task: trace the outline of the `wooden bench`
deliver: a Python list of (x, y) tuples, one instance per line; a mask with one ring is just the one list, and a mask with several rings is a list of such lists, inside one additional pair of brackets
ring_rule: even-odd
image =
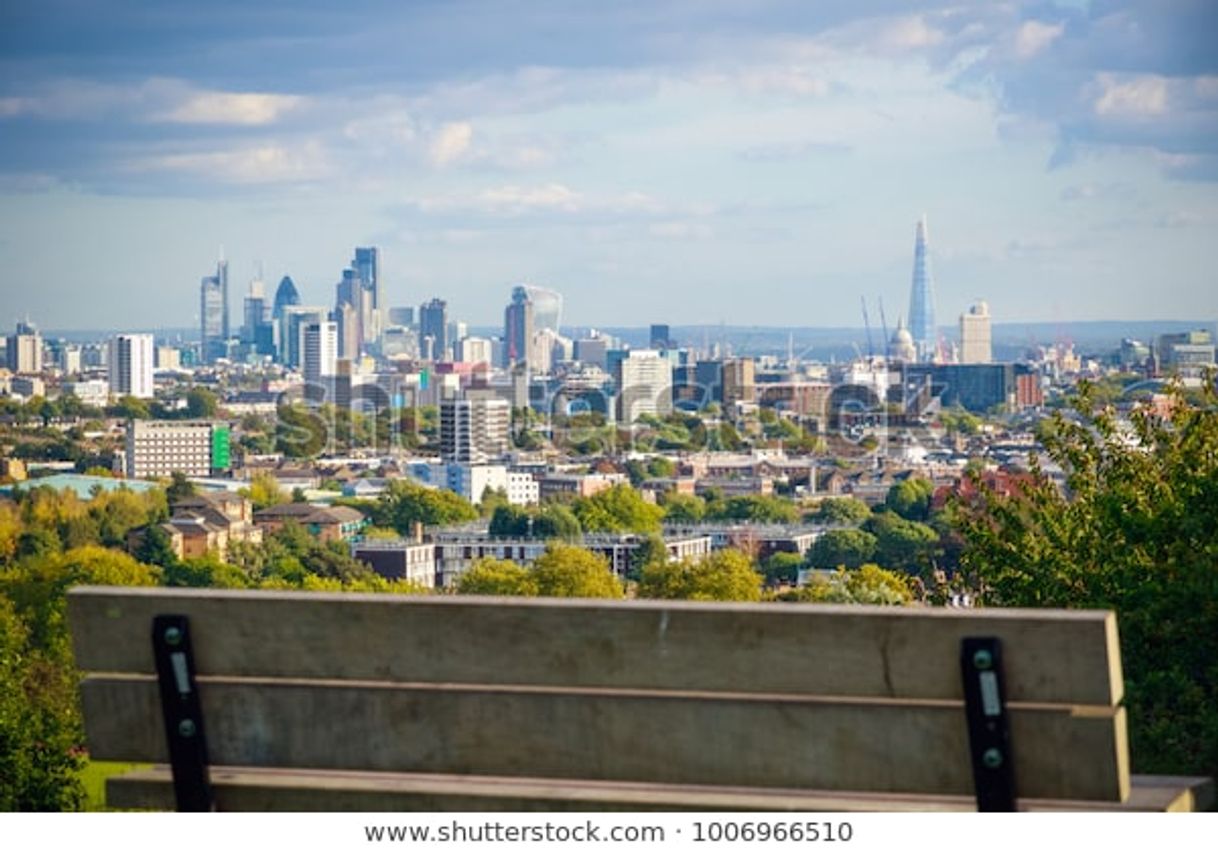
[[(1204, 806), (1213, 789), (1205, 779), (1131, 778), (1115, 618), (1111, 612), (720, 604), (84, 587), (70, 590), (68, 600), (90, 755), (104, 761), (174, 763), (179, 806), (230, 810), (803, 810), (969, 810), (1013, 784), (1019, 809), (1188, 809)], [(165, 766), (111, 778), (107, 793), (112, 807), (174, 808), (174, 774)], [(982, 651), (961, 647), (966, 638), (981, 638)]]

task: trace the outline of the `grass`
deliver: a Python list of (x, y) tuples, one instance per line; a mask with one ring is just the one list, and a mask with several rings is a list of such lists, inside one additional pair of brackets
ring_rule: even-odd
[(105, 782), (108, 777), (119, 775), (131, 770), (144, 768), (151, 765), (114, 762), (86, 761), (85, 765), (80, 772), (79, 777), (85, 791), (86, 797), (85, 810), (90, 811), (106, 811)]

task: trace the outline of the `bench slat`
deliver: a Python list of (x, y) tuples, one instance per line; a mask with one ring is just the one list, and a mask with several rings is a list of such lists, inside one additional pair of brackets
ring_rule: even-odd
[[(657, 691), (515, 689), (499, 686), (235, 681), (203, 678), (200, 685), (212, 763), (226, 765), (545, 776), (654, 782), (968, 795), (973, 789), (963, 709), (956, 703), (668, 693)], [(1018, 791), (1027, 797), (1120, 801), (1127, 795), (1129, 780), (1123, 709), (1017, 705), (1010, 708)], [(81, 689), (90, 751), (99, 760), (164, 762), (166, 755), (156, 682), (146, 675), (86, 678)]]
[[(714, 786), (685, 786), (575, 780), (417, 774), (358, 773), (214, 767), (210, 776), (220, 811), (361, 811), (365, 812), (604, 811), (842, 811), (975, 811), (975, 800), (972, 796), (942, 797), (780, 789), (751, 789)], [(1120, 804), (1021, 799), (1018, 808), (1028, 811), (1081, 811), (1097, 809), (1128, 811), (1197, 811), (1213, 804), (1213, 781), (1199, 778), (1132, 776), (1130, 798)], [(171, 809), (175, 806), (169, 769), (161, 767), (135, 771), (107, 780), (107, 804), (113, 808)]]
[(191, 617), (196, 662), (200, 673), (219, 675), (724, 690), (904, 698), (962, 699), (958, 662), (960, 637), (991, 634), (1003, 639), (1009, 700), (1114, 706), (1120, 702), (1123, 688), (1115, 615), (1109, 611), (1001, 610), (956, 611), (944, 609), (779, 604), (741, 605), (637, 601), (619, 602), (270, 592), (82, 587), (69, 592), (69, 611), (78, 667), (95, 672), (154, 672), (149, 633), (153, 615), (180, 612)]

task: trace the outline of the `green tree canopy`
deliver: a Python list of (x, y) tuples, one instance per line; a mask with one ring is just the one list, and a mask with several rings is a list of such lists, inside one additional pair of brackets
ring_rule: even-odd
[(36, 645), (31, 645), (29, 634), (11, 601), (0, 594), (0, 812), (76, 810), (83, 806), (84, 792), (77, 775), (82, 762), (75, 749), (81, 741), (79, 717), (75, 709), (75, 676), (67, 666), (55, 666)]
[(939, 535), (932, 527), (918, 522), (906, 520), (892, 512), (887, 511), (873, 515), (864, 528), (876, 537), (875, 559), (882, 565), (910, 572), (926, 571), (931, 567), (940, 539)]
[(555, 542), (548, 545), (545, 551), (535, 562), (532, 570), (539, 595), (550, 597), (615, 598), (624, 597), (621, 583), (611, 570), (605, 558), (579, 547)]
[(883, 569), (874, 564), (868, 563), (855, 570), (840, 568), (828, 577), (816, 576), (806, 585), (798, 589), (790, 600), (814, 603), (835, 603), (881, 605), (904, 605), (913, 602), (913, 596), (909, 577), (900, 573)]
[(477, 595), (520, 596), (535, 596), (539, 594), (537, 579), (531, 570), (513, 562), (488, 557), (478, 560), (458, 579), (457, 590), (458, 594)]
[(709, 601), (760, 601), (762, 577), (755, 571), (749, 558), (737, 549), (723, 549), (698, 560), (688, 559), (677, 562), (660, 561), (651, 563), (644, 567), (639, 582), (638, 595), (645, 598)]
[(816, 540), (808, 553), (808, 564), (818, 568), (835, 568), (839, 566), (850, 568), (857, 568), (873, 559), (877, 549), (877, 538), (867, 531), (855, 529), (833, 529), (827, 531)]
[(214, 418), (218, 410), (218, 396), (209, 389), (199, 386), (194, 386), (186, 395), (186, 412), (189, 418), (200, 419)]
[(865, 502), (853, 497), (830, 497), (822, 500), (815, 516), (816, 520), (831, 524), (857, 525), (867, 520), (871, 515), (871, 509)]
[(669, 492), (661, 497), (660, 501), (665, 514), (664, 519), (667, 523), (678, 524), (690, 524), (700, 522), (704, 518), (706, 511), (706, 502), (701, 498), (694, 495), (681, 494), (674, 492)]
[(392, 527), (404, 535), (409, 534), (414, 523), (420, 522), (428, 526), (455, 524), (479, 518), (477, 510), (466, 500), (448, 489), (431, 489), (403, 479), (392, 480), (384, 493), (378, 498), (372, 513), (375, 525)]
[(798, 578), (799, 571), (805, 563), (804, 557), (800, 554), (788, 552), (777, 552), (764, 559), (761, 564), (761, 569), (767, 585), (794, 584)]
[(885, 502), (888, 509), (906, 519), (913, 521), (926, 521), (930, 514), (930, 504), (934, 491), (934, 485), (928, 478), (910, 477), (895, 484), (889, 489)]
[(1047, 454), (1066, 471), (1066, 493), (1059, 491), (1035, 463), (1031, 477), (1006, 497), (983, 490), (978, 501), (958, 503), (961, 529), (966, 543), (960, 561), (992, 605), (1116, 608), (1122, 653), (1134, 772), (1218, 776), (1218, 511), (1218, 393), (1208, 384), (1194, 404), (1176, 390), (1169, 421), (1158, 418), (1151, 409), (1138, 409), (1124, 422), (1112, 408), (1098, 405), (1085, 385), (1076, 404), (1082, 423), (1055, 414), (1052, 429), (1043, 432)]
[(644, 500), (638, 491), (625, 484), (618, 484), (587, 498), (576, 499), (572, 508), (583, 530), (590, 532), (634, 532), (645, 533), (659, 530), (664, 513), (663, 509)]
[(257, 472), (250, 478), (250, 485), (246, 488), (239, 490), (240, 494), (250, 500), (255, 510), (259, 510), (289, 502), (289, 495), (281, 487), (276, 477), (268, 472)]
[(741, 521), (751, 521), (761, 523), (792, 523), (799, 520), (799, 512), (791, 501), (777, 496), (769, 495), (744, 495), (730, 497), (720, 504), (708, 506), (707, 517), (718, 520)]

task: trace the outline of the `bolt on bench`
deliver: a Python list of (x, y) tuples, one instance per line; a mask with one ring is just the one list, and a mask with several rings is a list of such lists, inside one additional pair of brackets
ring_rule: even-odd
[(112, 778), (108, 787), (109, 805), (122, 808), (254, 810), (807, 810), (1193, 809), (1205, 807), (1213, 793), (1210, 780), (1130, 776), (1115, 614), (1106, 611), (992, 610), (453, 597), (101, 587), (71, 589), (68, 601), (89, 750), (94, 759), (171, 764)]

